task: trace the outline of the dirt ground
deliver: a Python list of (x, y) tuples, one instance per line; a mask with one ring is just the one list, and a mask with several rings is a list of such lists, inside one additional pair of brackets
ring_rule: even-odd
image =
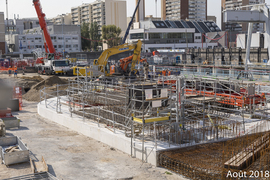
[[(26, 143), (31, 153), (30, 157), (33, 159), (39, 159), (43, 156), (49, 168), (49, 172), (60, 179), (76, 179), (80, 180), (91, 179), (135, 179), (140, 180), (145, 179), (149, 180), (178, 179), (187, 179), (179, 175), (172, 173), (172, 175), (168, 174), (168, 170), (162, 168), (158, 168), (146, 163), (143, 164), (139, 159), (132, 158), (128, 155), (112, 148), (100, 142), (77, 133), (41, 117), (37, 113), (37, 102), (23, 101), (24, 106), (22, 111), (12, 114), (18, 116), (21, 120), (21, 125), (20, 129), (7, 130), (7, 136), (13, 136), (13, 135), (21, 137), (23, 142)], [(0, 179), (4, 179), (21, 175), (31, 174), (30, 163), (21, 163), (23, 164), (12, 165), (8, 167), (0, 163)], [(0, 78), (5, 79), (11, 83), (23, 83), (26, 81), (19, 78), (16, 78), (0, 75)], [(45, 76), (40, 76), (44, 79), (48, 78)]]

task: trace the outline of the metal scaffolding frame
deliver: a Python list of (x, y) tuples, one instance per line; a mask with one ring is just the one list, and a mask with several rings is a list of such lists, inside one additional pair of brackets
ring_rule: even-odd
[[(84, 121), (96, 122), (97, 126), (106, 128), (114, 133), (120, 132), (125, 134), (125, 136), (130, 138), (131, 147), (130, 152), (132, 157), (136, 149), (142, 152), (142, 161), (145, 162), (148, 156), (145, 150), (145, 143), (151, 144), (152, 149), (160, 151), (159, 146), (165, 144), (169, 150), (171, 146), (182, 148), (208, 143), (232, 140), (240, 138), (269, 130), (269, 126), (262, 126), (262, 123), (268, 123), (270, 110), (268, 105), (269, 97), (264, 94), (267, 90), (267, 87), (258, 86), (251, 82), (246, 82), (239, 80), (224, 78), (218, 78), (188, 75), (184, 76), (157, 76), (152, 74), (149, 79), (137, 78), (139, 79), (119, 78), (102, 78), (98, 79), (90, 77), (79, 77), (75, 80), (69, 80), (68, 87), (65, 98), (58, 97), (60, 93), (53, 93), (57, 95), (57, 106), (56, 111), (61, 113), (61, 104), (69, 105), (70, 117), (74, 114), (82, 116)], [(51, 96), (43, 89), (41, 92), (41, 100)], [(168, 162), (168, 158), (164, 160), (160, 165), (164, 167), (170, 167), (164, 161)], [(239, 144), (238, 152), (242, 148)]]

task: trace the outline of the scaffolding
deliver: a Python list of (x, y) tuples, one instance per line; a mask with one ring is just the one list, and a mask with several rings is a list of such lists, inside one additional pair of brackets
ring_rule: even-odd
[[(145, 144), (150, 145), (154, 149), (161, 152), (159, 156), (159, 165), (192, 178), (203, 179), (214, 179), (215, 175), (223, 172), (225, 168), (224, 163), (232, 158), (232, 154), (226, 156), (221, 152), (231, 153), (230, 149), (235, 146), (234, 155), (243, 151), (243, 147), (256, 147), (249, 144), (262, 135), (261, 133), (269, 130), (268, 120), (270, 111), (267, 103), (269, 99), (266, 95), (267, 88), (259, 86), (252, 82), (248, 82), (227, 78), (216, 78), (190, 75), (182, 76), (173, 75), (169, 76), (156, 75), (152, 74), (147, 80), (141, 77), (134, 78), (120, 77), (95, 78), (91, 77), (79, 77), (75, 80), (69, 80), (68, 88), (66, 91), (67, 96), (62, 98), (56, 97), (59, 99), (57, 111), (61, 113), (61, 103), (69, 106), (70, 116), (77, 115), (82, 116), (84, 121), (90, 121), (96, 123), (98, 127), (104, 127), (115, 133), (121, 133), (130, 139), (130, 153), (132, 157), (137, 149), (142, 152), (142, 161), (145, 162), (148, 156), (145, 149)], [(206, 164), (212, 164), (209, 168), (195, 164), (179, 160), (177, 155), (182, 153), (170, 151), (170, 147), (183, 149), (190, 157), (189, 148), (207, 146), (209, 153), (201, 149), (199, 155), (211, 160), (212, 153), (218, 153), (212, 162), (205, 161)], [(267, 149), (269, 145), (265, 145), (260, 152), (260, 153)], [(212, 167), (218, 167), (222, 164), (221, 169)], [(161, 150), (161, 146), (166, 148)], [(230, 142), (234, 142), (232, 146)], [(137, 148), (141, 146), (141, 150)]]

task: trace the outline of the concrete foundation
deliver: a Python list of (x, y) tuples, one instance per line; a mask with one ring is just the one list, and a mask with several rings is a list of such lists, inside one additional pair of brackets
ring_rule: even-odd
[[(56, 106), (56, 98), (51, 99), (47, 100), (47, 108), (44, 101), (38, 104), (37, 109), (38, 107), (38, 114), (41, 116), (66, 127), (84, 135), (106, 144), (123, 152), (131, 155), (131, 139), (125, 136), (125, 132), (117, 129), (115, 133), (110, 130), (103, 124), (98, 127), (98, 124), (95, 122), (87, 119), (83, 120), (83, 117), (73, 114), (71, 118), (69, 111), (68, 106), (61, 106), (61, 113), (57, 113), (55, 108)], [(167, 149), (172, 149), (178, 147), (172, 145), (169, 147), (168, 143), (162, 142), (158, 142), (157, 149), (155, 149), (154, 142), (150, 141), (144, 143), (144, 152), (142, 152), (142, 144), (140, 140), (136, 140), (133, 144), (132, 155), (134, 157), (156, 166), (158, 165), (157, 159), (158, 155), (158, 152)]]

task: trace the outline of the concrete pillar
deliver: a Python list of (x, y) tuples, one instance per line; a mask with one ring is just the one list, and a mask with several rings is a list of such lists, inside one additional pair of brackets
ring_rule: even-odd
[(197, 66), (197, 73), (200, 74), (201, 74), (201, 66)]
[(212, 72), (215, 76), (217, 72), (217, 69), (214, 67), (213, 66)]

